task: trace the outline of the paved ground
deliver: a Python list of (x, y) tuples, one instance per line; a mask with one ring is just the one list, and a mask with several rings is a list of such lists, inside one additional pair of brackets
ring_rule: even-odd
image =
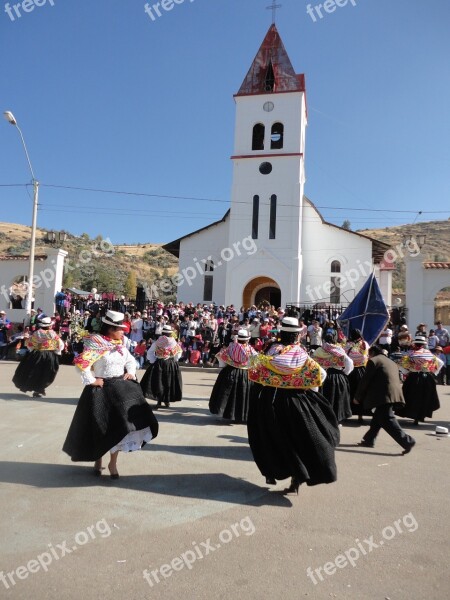
[[(269, 490), (253, 462), (244, 425), (231, 425), (209, 414), (207, 401), (216, 374), (206, 370), (184, 372), (184, 401), (177, 406), (159, 411), (160, 436), (143, 451), (119, 457), (119, 481), (91, 475), (92, 464), (72, 464), (61, 448), (82, 387), (73, 367), (62, 367), (46, 398), (33, 399), (15, 390), (10, 382), (16, 363), (0, 363), (0, 397), (1, 565), (0, 598), (47, 600), (149, 600), (194, 600), (231, 598), (295, 600), (299, 598), (366, 600), (431, 600), (449, 597), (448, 537), (450, 517), (450, 486), (448, 474), (450, 439), (433, 436), (435, 424), (450, 424), (450, 388), (439, 387), (442, 408), (435, 414), (435, 420), (416, 429), (408, 420), (403, 425), (417, 438), (417, 446), (409, 456), (401, 456), (399, 447), (382, 432), (375, 450), (354, 447), (365, 429), (355, 425), (342, 428), (342, 442), (337, 454), (339, 481), (333, 485), (301, 488), (298, 497), (279, 495), (286, 481)], [(147, 568), (149, 583), (143, 578)]]

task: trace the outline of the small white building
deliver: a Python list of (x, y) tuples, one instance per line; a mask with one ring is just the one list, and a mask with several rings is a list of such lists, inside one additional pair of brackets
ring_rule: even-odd
[[(29, 255), (0, 255), (0, 310), (5, 310), (7, 318), (14, 323), (22, 323), (26, 316), (26, 310), (19, 307), (25, 305), (21, 301), (26, 295), (29, 270)], [(67, 252), (61, 249), (47, 248), (45, 254), (35, 256), (33, 288), (34, 308), (40, 308), (48, 315), (52, 316), (55, 311), (55, 298), (56, 292), (61, 291), (64, 271), (64, 262)]]
[(235, 98), (236, 117), (231, 208), (221, 220), (167, 244), (163, 247), (179, 258), (178, 299), (185, 302), (211, 302), (249, 306), (266, 300), (277, 307), (291, 303), (300, 304), (323, 302), (347, 303), (352, 300), (374, 268), (387, 304), (391, 302), (391, 270), (382, 266), (383, 256), (388, 246), (367, 237), (325, 222), (316, 207), (304, 196), (307, 111), (305, 77), (295, 73), (276, 26), (272, 24)]

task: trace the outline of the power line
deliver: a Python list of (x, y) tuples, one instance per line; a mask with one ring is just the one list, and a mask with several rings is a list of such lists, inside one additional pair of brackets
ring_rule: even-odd
[[(216, 202), (230, 204), (230, 201), (216, 198), (208, 198), (168, 195), (154, 194), (142, 192), (134, 192), (115, 190), (110, 190), (98, 188), (87, 188), (75, 186), (65, 186), (53, 184), (40, 183), (41, 187), (44, 187), (98, 193), (103, 193), (120, 195), (146, 197), (166, 199), (202, 201), (205, 202)], [(450, 211), (429, 211), (411, 210), (385, 209), (352, 208), (350, 207), (338, 207), (315, 205), (318, 208), (323, 209), (356, 211), (375, 212), (400, 213), (415, 214), (419, 213), (424, 214), (448, 214)], [(249, 201), (234, 201), (234, 203), (247, 204)], [(279, 206), (293, 206), (290, 204), (279, 204)]]

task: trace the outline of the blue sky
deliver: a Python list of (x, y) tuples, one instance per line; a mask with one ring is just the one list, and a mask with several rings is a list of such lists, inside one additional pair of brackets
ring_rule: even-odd
[[(270, 25), (269, 0), (186, 0), (153, 21), (144, 11), (144, 0), (55, 0), (11, 20), (5, 11), (5, 0), (0, 0), (0, 109), (13, 111), (24, 133), (40, 189), (39, 227), (110, 237), (114, 243), (167, 242), (222, 217), (230, 199), (235, 108), (233, 99)], [(321, 209), (325, 218), (339, 225), (348, 218), (356, 230), (450, 217), (450, 114), (450, 5), (447, 0), (355, 0), (314, 22), (307, 13), (305, 0), (280, 0), (277, 25), (296, 72), (306, 74), (309, 120), (306, 151), (307, 182), (305, 192)], [(0, 220), (30, 225), (32, 204), (26, 187), (2, 187), (31, 180), (18, 133), (2, 118), (0, 127)], [(172, 198), (129, 196), (54, 188), (49, 185), (118, 190), (168, 196)], [(338, 211), (338, 207), (380, 209), (384, 212)], [(175, 200), (172, 196), (203, 198), (209, 201)], [(395, 213), (390, 210), (425, 211), (421, 216), (411, 213)]]

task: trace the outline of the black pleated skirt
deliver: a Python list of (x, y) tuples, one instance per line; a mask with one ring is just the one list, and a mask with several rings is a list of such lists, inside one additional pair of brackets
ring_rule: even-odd
[(19, 364), (16, 370), (12, 380), (15, 386), (23, 392), (27, 392), (31, 391), (41, 393), (54, 382), (59, 369), (59, 357), (52, 351), (32, 351), (23, 358)]
[(227, 365), (220, 372), (214, 385), (209, 402), (209, 409), (211, 413), (232, 421), (243, 423), (247, 422), (250, 394), (253, 384), (248, 378), (248, 371)]
[(140, 383), (144, 395), (149, 398), (153, 398), (162, 403), (171, 403), (181, 401), (182, 397), (182, 378), (180, 368), (177, 360), (171, 358), (166, 360), (158, 359), (151, 365), (147, 369)]
[(355, 367), (352, 372), (348, 376), (350, 387), (350, 391), (351, 403), (350, 407), (353, 415), (360, 416), (372, 416), (372, 412), (368, 409), (364, 409), (362, 404), (355, 404), (353, 401), (355, 397), (359, 384), (365, 373), (366, 369), (365, 365), (360, 367)]
[(395, 412), (400, 416), (409, 418), (423, 422), (426, 417), (431, 418), (434, 412), (440, 408), (440, 404), (437, 392), (435, 379), (433, 375), (429, 373), (409, 373), (403, 385), (403, 392), (406, 404)]
[(337, 420), (330, 404), (320, 393), (309, 390), (286, 390), (255, 384), (252, 391), (247, 425), (250, 445), (254, 459), (263, 476), (278, 479), (283, 479), (294, 476), (302, 483), (306, 482), (309, 486), (337, 481), (337, 473), (334, 448), (339, 444), (339, 430)]
[(352, 416), (349, 379), (341, 370), (330, 368), (327, 371), (327, 375), (322, 389), (322, 393), (331, 405), (338, 422), (339, 423), (347, 419)]
[(96, 461), (124, 439), (129, 433), (142, 430), (149, 427), (154, 439), (158, 434), (158, 423), (137, 382), (120, 378), (105, 379), (103, 388), (91, 386), (85, 387), (80, 398), (62, 450), (67, 453), (73, 461)]

